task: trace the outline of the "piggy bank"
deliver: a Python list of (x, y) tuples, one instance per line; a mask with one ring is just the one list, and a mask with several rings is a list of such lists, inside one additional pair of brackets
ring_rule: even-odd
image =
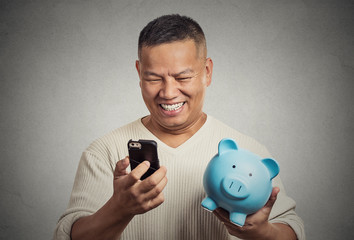
[(269, 198), (272, 191), (272, 180), (279, 172), (279, 168), (278, 164), (275, 160), (268, 158), (263, 159), (257, 155), (246, 150), (238, 148), (237, 144), (233, 139), (225, 138), (220, 141), (218, 147), (218, 153), (210, 161), (205, 171), (203, 178), (203, 184), (207, 197), (201, 202), (202, 206), (208, 210), (212, 211), (219, 207), (229, 211), (230, 221), (236, 225), (243, 226), (247, 215), (256, 212), (265, 205)]

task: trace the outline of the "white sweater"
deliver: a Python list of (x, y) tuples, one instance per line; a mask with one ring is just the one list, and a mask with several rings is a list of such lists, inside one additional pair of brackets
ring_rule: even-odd
[[(135, 240), (140, 239), (164, 239), (168, 240), (175, 239), (207, 240), (224, 239), (238, 239), (229, 235), (225, 227), (212, 213), (205, 210), (201, 207), (201, 202), (205, 196), (202, 180), (204, 171), (209, 161), (218, 152), (218, 144), (221, 139), (227, 137), (234, 138), (239, 147), (249, 150), (263, 157), (271, 157), (266, 148), (254, 140), (225, 125), (209, 115), (207, 121), (197, 133), (179, 147), (171, 148), (159, 140), (142, 124), (140, 119), (118, 129), (93, 142), (83, 153), (78, 168), (69, 204), (67, 209), (59, 221), (54, 234), (54, 239), (70, 239), (70, 233), (72, 225), (79, 218), (96, 212), (113, 195), (113, 173), (116, 162), (128, 155), (127, 145), (128, 139), (152, 139), (157, 142), (160, 165), (164, 165), (167, 169), (168, 184), (164, 190), (165, 203), (145, 214), (135, 216), (123, 233), (121, 239)], [(279, 177), (273, 179), (273, 186), (278, 186), (281, 190), (271, 213), (270, 221), (285, 223), (291, 226), (297, 234), (299, 240), (305, 239), (304, 228), (302, 221), (294, 212), (295, 202), (287, 196)]]

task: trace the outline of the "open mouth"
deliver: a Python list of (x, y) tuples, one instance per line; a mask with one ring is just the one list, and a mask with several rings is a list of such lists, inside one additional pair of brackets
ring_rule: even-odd
[(179, 102), (181, 103), (171, 104), (160, 104), (160, 105), (162, 108), (163, 109), (166, 111), (175, 111), (181, 108), (185, 103), (186, 102)]

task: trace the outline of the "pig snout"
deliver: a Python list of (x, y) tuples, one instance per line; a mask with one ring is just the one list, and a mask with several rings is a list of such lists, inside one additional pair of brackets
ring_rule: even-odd
[(249, 193), (245, 182), (240, 179), (234, 178), (224, 178), (222, 184), (222, 188), (225, 193), (230, 196), (234, 198), (241, 199), (248, 197)]

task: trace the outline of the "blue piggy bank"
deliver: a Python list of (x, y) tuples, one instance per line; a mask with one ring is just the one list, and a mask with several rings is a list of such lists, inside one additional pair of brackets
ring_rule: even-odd
[(275, 160), (268, 158), (264, 159), (244, 149), (239, 149), (236, 143), (233, 139), (225, 138), (220, 141), (218, 147), (218, 153), (210, 161), (205, 171), (203, 178), (203, 184), (207, 197), (201, 202), (202, 206), (208, 210), (212, 211), (219, 207), (227, 210), (230, 214), (230, 221), (236, 225), (243, 226), (247, 215), (254, 213), (264, 206), (268, 200), (272, 191), (272, 179), (279, 174), (279, 168), (278, 164)]

